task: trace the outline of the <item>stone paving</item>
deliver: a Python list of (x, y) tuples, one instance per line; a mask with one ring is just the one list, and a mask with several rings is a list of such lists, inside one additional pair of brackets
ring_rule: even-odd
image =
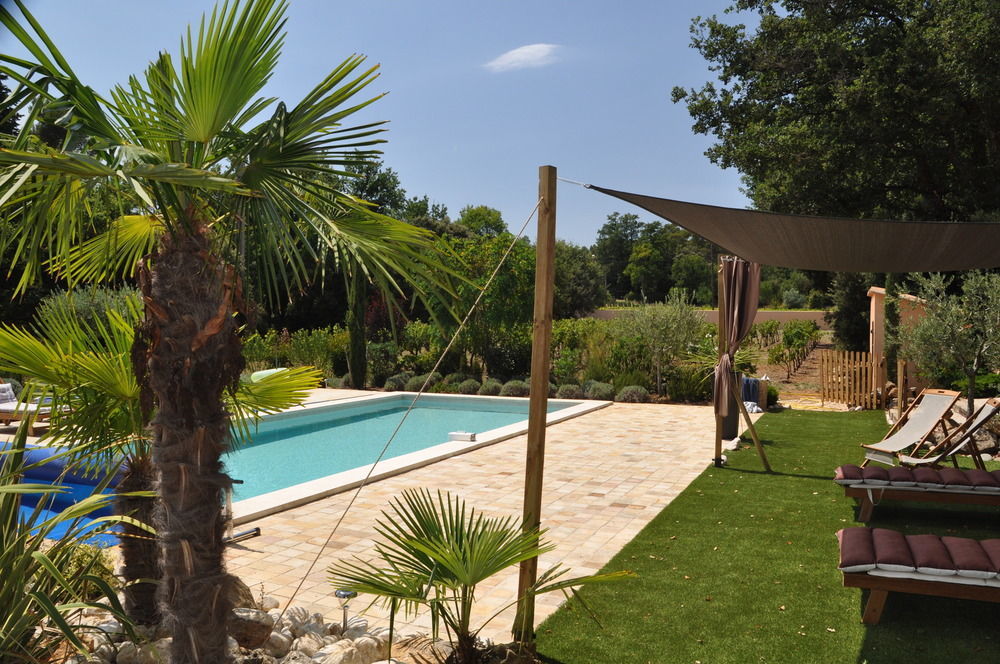
[[(541, 557), (539, 567), (542, 571), (561, 561), (576, 575), (595, 573), (708, 465), (713, 454), (714, 418), (710, 406), (615, 404), (606, 408), (547, 428), (542, 521), (556, 550)], [(520, 436), (369, 485), (361, 492), (311, 572), (305, 574), (354, 493), (339, 494), (240, 526), (260, 526), (263, 535), (229, 547), (228, 568), (255, 591), (274, 596), (284, 604), (302, 579), (306, 578), (293, 603), (322, 613), (332, 621), (341, 613), (325, 570), (333, 561), (354, 555), (367, 556), (372, 551), (373, 523), (389, 500), (408, 488), (448, 489), (487, 514), (521, 516), (526, 436)], [(515, 567), (479, 586), (473, 625), (478, 625), (515, 600), (518, 573)], [(481, 632), (483, 636), (498, 641), (508, 640), (514, 609), (507, 609)], [(537, 598), (536, 613), (538, 623), (564, 600), (560, 592)], [(428, 630), (429, 616), (421, 615), (407, 623), (396, 619), (402, 633)], [(375, 606), (364, 611), (370, 622), (387, 625), (386, 613)], [(319, 391), (316, 400), (357, 394), (344, 390)], [(351, 606), (351, 614), (367, 607), (370, 598), (358, 597)]]

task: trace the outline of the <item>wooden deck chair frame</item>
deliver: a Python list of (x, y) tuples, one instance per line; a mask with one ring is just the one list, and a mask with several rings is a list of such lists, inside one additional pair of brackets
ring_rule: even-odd
[(892, 465), (897, 453), (913, 446), (914, 452), (928, 442), (936, 428), (940, 425), (946, 436), (950, 434), (945, 423), (960, 395), (959, 391), (926, 388), (922, 391), (887, 433), (879, 443), (886, 441), (900, 431), (906, 424), (914, 412), (923, 406), (925, 397), (931, 395), (939, 395), (951, 398), (948, 406), (932, 425), (924, 433), (920, 439), (897, 450), (893, 451), (881, 450), (877, 447), (878, 443), (871, 445), (863, 444), (862, 446), (865, 450), (865, 458), (860, 465), (864, 467), (872, 460)]
[[(939, 466), (942, 459), (951, 459), (955, 468), (959, 467), (956, 455), (973, 443), (975, 434), (987, 423), (1000, 412), (1000, 398), (991, 398), (980, 407), (945, 438), (920, 457), (898, 454), (897, 457), (901, 465), (910, 466)], [(975, 467), (981, 470), (985, 470), (985, 463), (973, 447), (971, 456)]]

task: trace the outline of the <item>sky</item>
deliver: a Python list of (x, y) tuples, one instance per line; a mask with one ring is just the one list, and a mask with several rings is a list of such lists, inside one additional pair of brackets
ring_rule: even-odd
[[(503, 0), (454, 1), (368, 0), (289, 0), (287, 35), (279, 66), (264, 93), (294, 104), (343, 59), (357, 52), (380, 66), (380, 77), (368, 90), (386, 95), (354, 118), (365, 122), (388, 120), (382, 160), (397, 173), (409, 196), (425, 196), (446, 206), (453, 220), (465, 205), (485, 205), (499, 209), (511, 230), (520, 228), (537, 201), (539, 165), (554, 165), (560, 178), (640, 193), (730, 207), (747, 207), (737, 171), (720, 169), (703, 156), (712, 138), (694, 134), (686, 107), (670, 101), (672, 86), (699, 87), (714, 78), (700, 54), (689, 46), (691, 17), (722, 14), (731, 0), (625, 0)], [(83, 81), (102, 94), (142, 70), (161, 50), (177, 53), (182, 33), (214, 5), (207, 0), (26, 0), (29, 8)], [(609, 214), (633, 212), (648, 222), (655, 217), (626, 203), (563, 181), (557, 192), (557, 237), (589, 247)], [(0, 53), (25, 54), (9, 33), (0, 30)], [(527, 234), (533, 236), (534, 218)]]

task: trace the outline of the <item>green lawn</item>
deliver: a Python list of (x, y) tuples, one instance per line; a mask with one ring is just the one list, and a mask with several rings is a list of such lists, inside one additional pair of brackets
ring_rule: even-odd
[[(758, 427), (775, 474), (764, 474), (752, 446), (730, 455), (730, 465), (724, 469), (709, 468), (609, 563), (605, 570), (632, 569), (639, 578), (585, 589), (581, 593), (602, 624), (599, 628), (577, 602), (571, 601), (538, 627), (538, 650), (546, 662), (569, 664), (626, 662), (631, 663), (855, 663), (974, 662), (998, 660), (1000, 605), (899, 594), (891, 595), (879, 626), (861, 625), (862, 590), (842, 588), (835, 531), (856, 524), (854, 503), (829, 479), (839, 463), (861, 461), (859, 443), (879, 439), (887, 429), (882, 412), (824, 413), (788, 410), (763, 416)], [(1000, 535), (996, 510), (897, 503), (877, 506), (872, 524), (909, 532), (949, 533), (980, 538)]]

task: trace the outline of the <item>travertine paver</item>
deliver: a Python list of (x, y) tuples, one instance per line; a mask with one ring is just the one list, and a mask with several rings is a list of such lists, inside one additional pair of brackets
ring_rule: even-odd
[[(710, 406), (617, 404), (547, 428), (542, 522), (557, 550), (540, 558), (541, 571), (560, 561), (578, 575), (596, 572), (709, 464), (713, 453), (714, 419)], [(341, 613), (325, 570), (333, 561), (356, 554), (365, 557), (372, 550), (373, 523), (390, 498), (411, 487), (448, 490), (461, 496), (469, 505), (491, 514), (521, 516), (526, 437), (521, 436), (369, 485), (357, 499), (292, 603), (318, 610), (332, 620)], [(351, 499), (352, 492), (320, 500), (249, 524), (261, 527), (263, 535), (229, 547), (228, 567), (253, 589), (287, 601)], [(478, 587), (474, 624), (478, 624), (515, 600), (518, 572), (513, 568)], [(514, 609), (508, 609), (481, 634), (495, 640), (508, 640)], [(550, 614), (564, 599), (560, 592), (537, 598), (537, 620)], [(366, 610), (370, 622), (387, 624), (384, 611), (374, 608)], [(400, 622), (404, 633), (411, 627), (426, 629), (429, 617), (420, 615), (410, 625)], [(367, 598), (356, 599), (351, 613), (368, 605)]]

